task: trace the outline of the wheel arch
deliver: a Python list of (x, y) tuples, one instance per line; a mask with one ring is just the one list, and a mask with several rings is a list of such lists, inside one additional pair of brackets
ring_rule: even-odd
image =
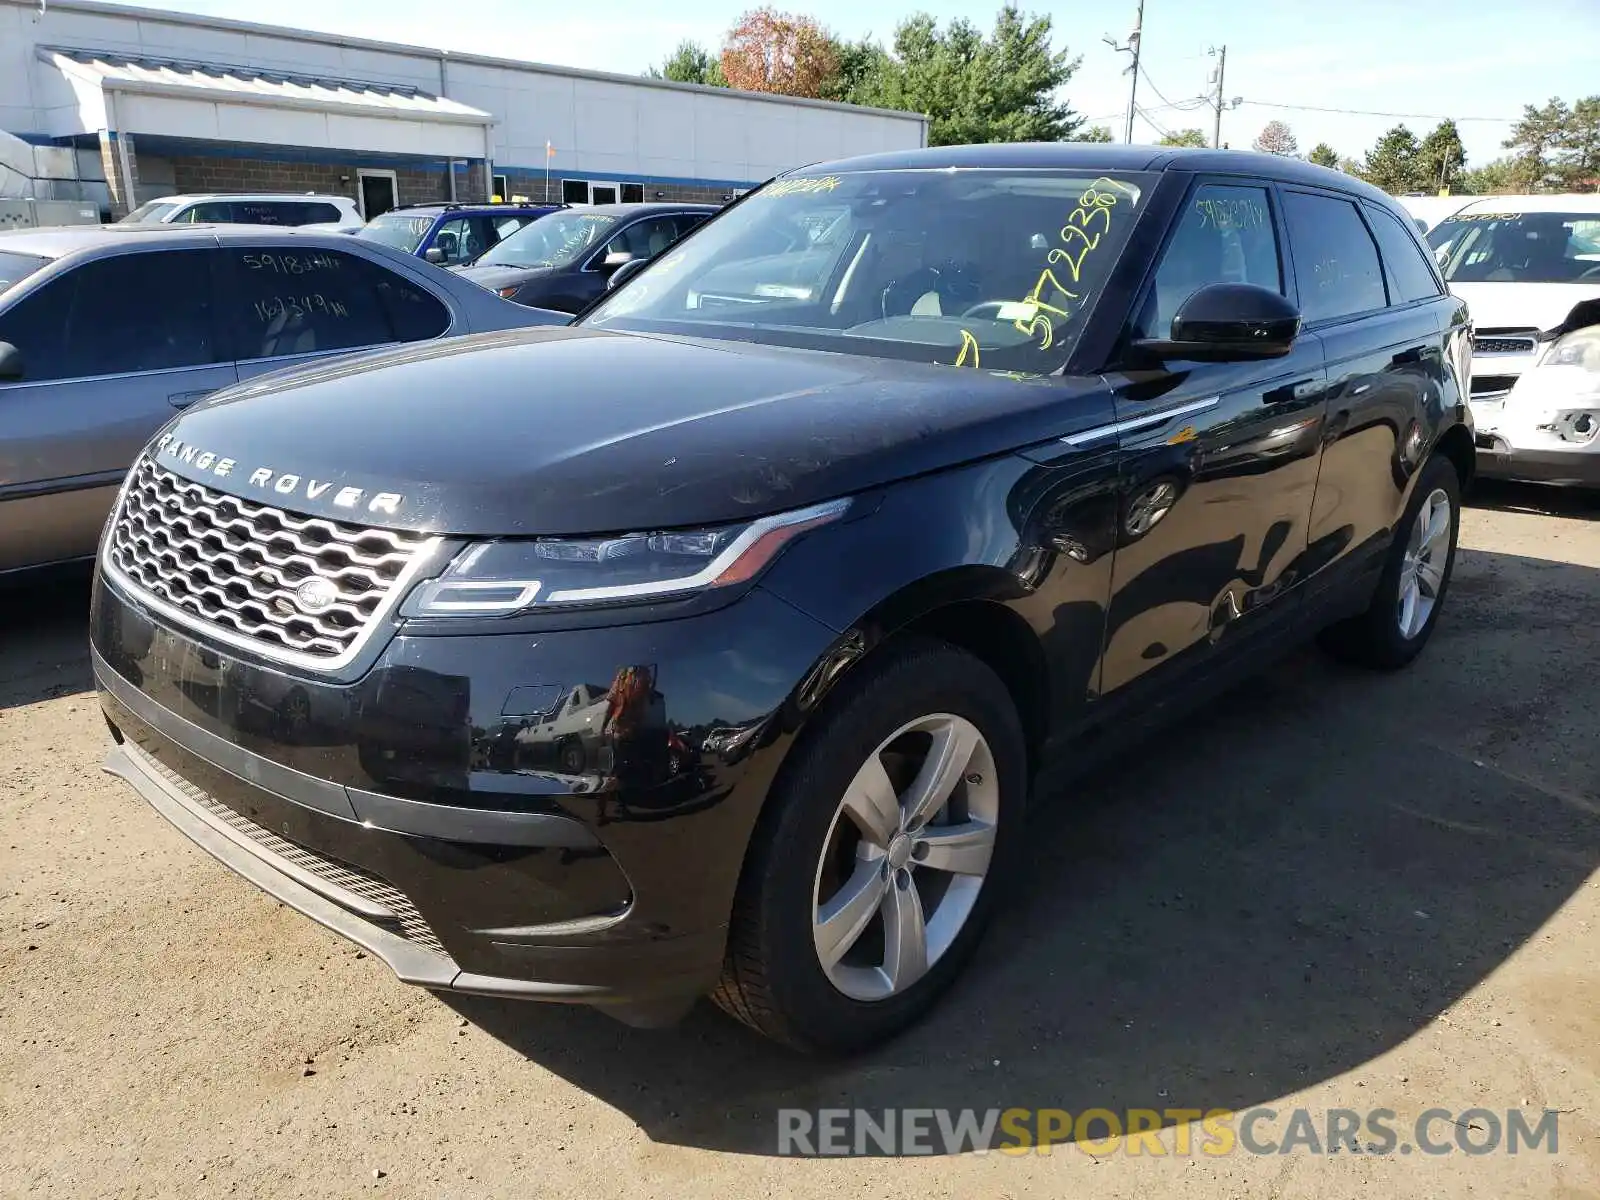
[(1463, 495), (1467, 491), (1476, 474), (1476, 450), (1472, 434), (1464, 423), (1457, 423), (1444, 430), (1435, 445), (1434, 453), (1446, 457), (1455, 467)]

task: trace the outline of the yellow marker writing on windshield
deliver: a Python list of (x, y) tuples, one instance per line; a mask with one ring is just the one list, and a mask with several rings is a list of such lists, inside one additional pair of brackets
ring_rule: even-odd
[[(974, 369), (980, 367), (980, 348), (976, 338), (969, 330), (961, 329), (962, 340), (960, 352), (954, 365), (959, 366), (971, 365)], [(968, 361), (970, 353), (970, 365)]]

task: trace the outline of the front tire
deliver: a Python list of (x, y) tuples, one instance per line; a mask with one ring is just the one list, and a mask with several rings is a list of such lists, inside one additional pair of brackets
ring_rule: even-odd
[(1420, 653), (1434, 629), (1445, 600), (1455, 560), (1461, 509), (1460, 479), (1452, 463), (1438, 455), (1426, 464), (1419, 476), (1369, 608), (1363, 614), (1323, 630), (1320, 644), (1336, 658), (1374, 669), (1395, 670), (1408, 665)]
[(849, 1053), (889, 1039), (919, 1019), (955, 979), (975, 948), (1011, 866), (1027, 788), (1026, 746), (1015, 705), (1000, 678), (981, 660), (943, 642), (909, 638), (884, 648), (830, 698), (772, 790), (750, 850), (735, 901), (724, 973), (713, 999), (726, 1011), (766, 1036), (807, 1053)]

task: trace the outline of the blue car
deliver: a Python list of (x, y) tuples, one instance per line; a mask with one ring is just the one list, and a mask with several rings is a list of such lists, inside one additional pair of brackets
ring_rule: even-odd
[(527, 224), (563, 206), (556, 205), (427, 203), (401, 206), (379, 215), (355, 232), (356, 237), (377, 241), (442, 266), (466, 265)]

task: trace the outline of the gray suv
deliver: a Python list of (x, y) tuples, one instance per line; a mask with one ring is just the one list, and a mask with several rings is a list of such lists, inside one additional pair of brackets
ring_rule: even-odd
[(0, 231), (0, 580), (25, 570), (89, 559), (124, 473), (141, 447), (179, 410), (221, 388), (277, 369), (363, 349), (529, 325), (566, 323), (567, 315), (510, 303), (465, 280), (388, 247), (335, 234), (247, 226), (131, 225)]

